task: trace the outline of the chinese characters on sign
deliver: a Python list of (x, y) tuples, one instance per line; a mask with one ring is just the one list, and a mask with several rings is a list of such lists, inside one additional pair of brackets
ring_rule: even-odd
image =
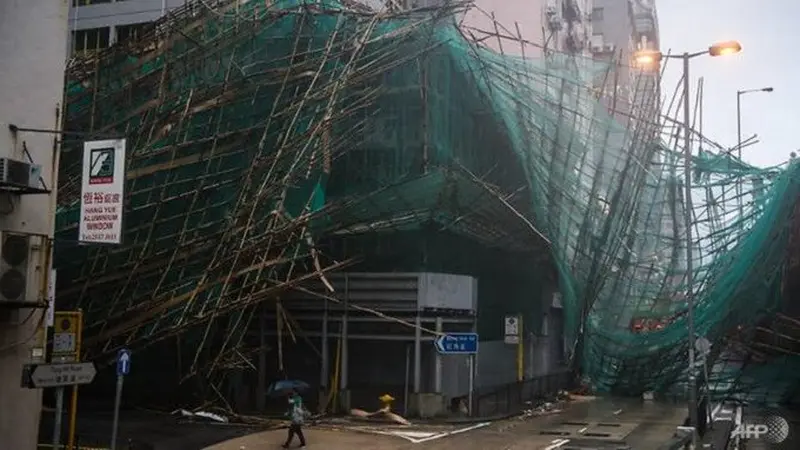
[(444, 348), (448, 351), (466, 351), (469, 344), (470, 340), (474, 341), (476, 336), (447, 336), (451, 339), (445, 339), (444, 343)]
[(478, 335), (475, 333), (449, 333), (451, 334), (439, 335), (435, 341), (435, 346), (440, 353), (451, 354), (471, 354), (477, 352), (478, 342)]
[(116, 140), (88, 141), (84, 143), (81, 201), (81, 213), (79, 227), (79, 242), (86, 243), (121, 244), (125, 176), (124, 165), (126, 154), (126, 143), (124, 139)]
[(504, 319), (504, 342), (507, 344), (519, 344), (520, 340), (521, 317), (517, 316), (506, 316)]

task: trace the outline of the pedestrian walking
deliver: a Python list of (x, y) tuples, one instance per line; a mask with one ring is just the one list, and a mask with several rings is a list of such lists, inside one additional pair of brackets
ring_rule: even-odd
[(300, 442), (300, 448), (306, 448), (306, 442), (302, 428), (308, 412), (303, 405), (302, 398), (296, 391), (291, 391), (288, 396), (289, 408), (286, 415), (290, 417), (291, 422), (288, 431), (287, 441), (281, 446), (284, 448), (289, 448), (295, 436), (297, 436)]

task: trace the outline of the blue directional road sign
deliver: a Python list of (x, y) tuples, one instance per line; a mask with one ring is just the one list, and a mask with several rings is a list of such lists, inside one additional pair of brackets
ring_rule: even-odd
[(434, 342), (434, 344), (438, 352), (444, 354), (473, 354), (477, 353), (478, 347), (478, 333), (450, 333), (448, 334), (438, 336)]
[(129, 374), (131, 366), (131, 355), (129, 349), (121, 349), (118, 353), (116, 369), (117, 369), (117, 376), (124, 376)]

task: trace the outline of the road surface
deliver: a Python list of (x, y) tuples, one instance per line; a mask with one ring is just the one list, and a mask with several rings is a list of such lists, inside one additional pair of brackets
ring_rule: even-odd
[[(685, 417), (686, 411), (684, 405), (646, 404), (639, 401), (596, 400), (571, 404), (562, 412), (525, 420), (515, 418), (498, 422), (442, 426), (417, 426), (405, 427), (354, 425), (344, 425), (335, 429), (309, 428), (307, 432), (308, 448), (323, 448), (327, 450), (350, 450), (354, 449), (387, 450), (433, 449), (438, 450), (525, 450), (612, 449), (625, 448), (653, 450), (672, 436)], [(205, 450), (241, 450), (278, 448), (285, 437), (284, 429), (253, 434), (210, 446)]]

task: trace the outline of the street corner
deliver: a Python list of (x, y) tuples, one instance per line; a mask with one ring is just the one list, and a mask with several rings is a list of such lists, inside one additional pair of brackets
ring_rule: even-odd
[[(317, 448), (328, 450), (348, 450), (359, 449), (382, 450), (398, 450), (408, 443), (391, 436), (386, 436), (375, 433), (367, 433), (346, 429), (322, 429), (311, 427), (304, 430), (308, 448), (312, 449)], [(204, 448), (204, 450), (261, 450), (274, 448), (278, 450), (286, 438), (286, 430), (282, 429), (255, 433), (226, 441)], [(299, 445), (295, 439), (293, 448)]]
[(360, 433), (385, 436), (414, 444), (420, 444), (454, 436), (460, 435), (488, 427), (492, 423), (487, 421), (478, 423), (453, 425), (435, 425), (415, 424), (403, 426), (395, 425), (354, 425), (346, 427), (347, 430)]

